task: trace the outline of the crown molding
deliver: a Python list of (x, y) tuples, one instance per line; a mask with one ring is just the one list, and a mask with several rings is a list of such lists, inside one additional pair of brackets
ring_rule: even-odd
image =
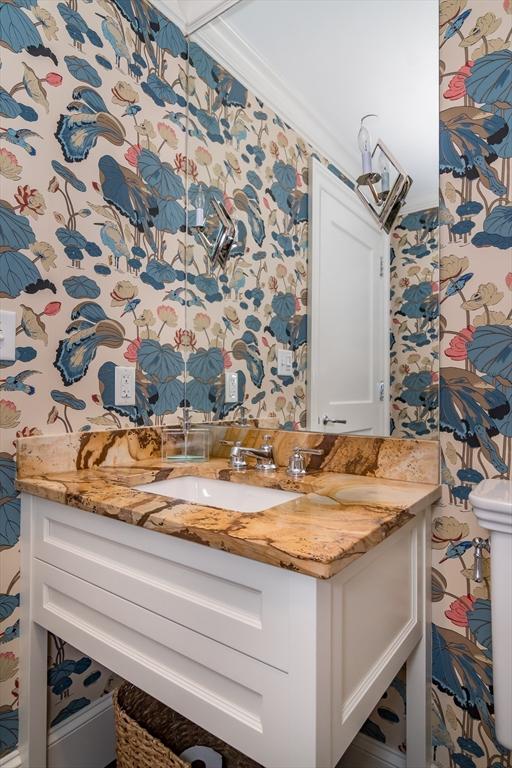
[(185, 35), (186, 33), (186, 25), (184, 19), (163, 0), (150, 0), (150, 4), (165, 16), (169, 20), (176, 24)]
[(182, 10), (186, 5), (187, 9), (198, 7), (190, 3), (184, 3), (183, 0), (149, 0), (152, 5), (180, 28), (186, 36), (192, 34), (240, 1), (241, 0), (209, 0), (210, 9), (194, 15), (189, 16)]
[(224, 18), (219, 18), (196, 33), (193, 39), (227, 70), (254, 93), (263, 103), (277, 114), (319, 153), (332, 163), (350, 179), (354, 180), (359, 172), (359, 155), (355, 152), (349, 152), (334, 133), (320, 122), (318, 118), (300, 95), (291, 91), (286, 84), (257, 52), (230, 25)]

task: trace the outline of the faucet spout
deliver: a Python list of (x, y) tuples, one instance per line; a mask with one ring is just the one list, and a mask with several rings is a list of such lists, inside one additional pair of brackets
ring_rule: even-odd
[(256, 470), (261, 471), (275, 471), (277, 468), (274, 461), (273, 448), (269, 441), (271, 435), (265, 435), (263, 445), (259, 448), (245, 447), (239, 442), (220, 441), (222, 444), (231, 446), (230, 459), (230, 464), (233, 469), (240, 470), (247, 468), (246, 457), (256, 458)]

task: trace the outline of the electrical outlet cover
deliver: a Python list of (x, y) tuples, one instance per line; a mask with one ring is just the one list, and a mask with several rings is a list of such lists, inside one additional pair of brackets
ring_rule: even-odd
[(293, 376), (293, 354), (291, 350), (284, 350), (280, 349), (277, 354), (278, 370), (278, 376)]
[(239, 401), (238, 392), (238, 374), (235, 372), (225, 372), (225, 402), (230, 403), (236, 403)]
[(136, 370), (134, 366), (115, 366), (115, 405), (135, 405), (135, 376)]
[(0, 310), (0, 360), (13, 361), (16, 359), (16, 312), (10, 311)]

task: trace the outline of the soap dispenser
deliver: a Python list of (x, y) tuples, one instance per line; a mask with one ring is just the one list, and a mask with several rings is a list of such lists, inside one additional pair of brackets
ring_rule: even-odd
[(180, 425), (162, 428), (162, 461), (167, 462), (199, 462), (209, 460), (210, 431), (206, 427), (193, 424), (189, 408), (184, 407), (182, 417), (179, 417)]

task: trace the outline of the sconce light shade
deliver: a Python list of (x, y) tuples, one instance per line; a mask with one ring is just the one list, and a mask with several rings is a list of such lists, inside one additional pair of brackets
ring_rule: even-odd
[(195, 227), (204, 227), (205, 221), (205, 204), (206, 200), (202, 185), (200, 183), (196, 197), (195, 222)]
[(361, 154), (362, 164), (362, 171), (363, 175), (372, 173), (372, 159), (371, 140), (369, 132), (364, 123), (365, 120), (370, 117), (378, 117), (374, 114), (368, 114), (362, 117), (358, 134), (358, 143)]

